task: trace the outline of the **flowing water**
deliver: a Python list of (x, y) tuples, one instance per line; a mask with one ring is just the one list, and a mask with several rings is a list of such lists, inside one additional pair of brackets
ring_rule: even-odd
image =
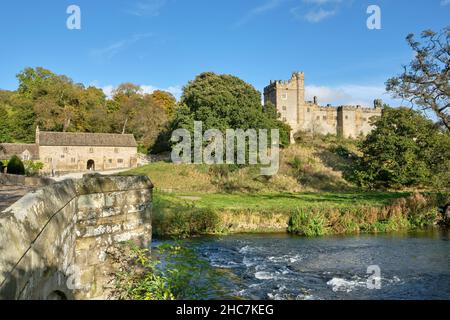
[[(450, 245), (448, 231), (433, 231), (376, 235), (336, 236), (313, 238), (298, 237), (285, 234), (270, 234), (236, 235), (198, 238), (184, 241), (189, 246), (195, 248), (199, 255), (208, 261), (213, 268), (217, 268), (226, 278), (225, 285), (231, 296), (246, 299), (450, 299)], [(367, 273), (367, 268), (374, 265), (380, 268), (380, 278), (374, 277), (372, 273)], [(372, 288), (378, 284), (380, 289)], [(368, 283), (372, 285), (370, 290)]]

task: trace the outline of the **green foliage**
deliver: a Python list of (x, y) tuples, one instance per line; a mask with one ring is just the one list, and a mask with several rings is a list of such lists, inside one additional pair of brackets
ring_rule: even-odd
[(309, 211), (299, 208), (290, 216), (288, 224), (288, 232), (308, 236), (322, 236), (327, 233), (326, 220), (323, 214), (319, 211)]
[(10, 159), (7, 165), (7, 173), (12, 174), (21, 175), (25, 175), (25, 168), (23, 163), (21, 159), (15, 155), (13, 155)]
[(179, 128), (183, 128), (193, 132), (193, 121), (203, 121), (203, 131), (210, 129), (217, 129), (225, 133), (225, 129), (240, 129), (244, 130), (251, 129), (280, 129), (280, 135), (281, 145), (285, 146), (289, 144), (289, 134), (290, 128), (285, 124), (278, 120), (275, 107), (271, 105), (263, 108), (261, 104), (261, 94), (253, 86), (234, 76), (230, 75), (218, 75), (211, 72), (199, 74), (193, 81), (190, 81), (183, 90), (180, 106), (177, 111), (172, 125), (174, 129)]
[(109, 249), (109, 257), (117, 264), (119, 264), (118, 272), (114, 274), (114, 289), (111, 297), (122, 300), (174, 300), (175, 298), (168, 283), (168, 280), (157, 268), (158, 261), (152, 260), (147, 249), (143, 249), (130, 242), (126, 242)]
[(156, 249), (157, 253), (161, 258), (162, 263), (160, 271), (167, 278), (167, 282), (176, 299), (203, 300), (225, 295), (225, 293), (221, 284), (221, 278), (218, 272), (211, 267), (207, 261), (201, 258), (195, 250), (184, 245), (180, 241), (173, 244), (165, 244), (159, 245)]
[(4, 173), (5, 168), (7, 168), (8, 160), (0, 160), (0, 173)]
[(9, 142), (11, 141), (9, 117), (6, 109), (0, 100), (0, 142)]
[(449, 66), (450, 56), (449, 41), (450, 43), (450, 27), (448, 26), (437, 32), (426, 30), (421, 33), (422, 43), (416, 40), (414, 34), (409, 34), (406, 41), (414, 52), (413, 59), (409, 65), (404, 67), (403, 73), (397, 77), (389, 79), (386, 84), (386, 91), (391, 92), (395, 98), (409, 101), (413, 104), (421, 109), (425, 109), (434, 113), (441, 121), (443, 125), (450, 133), (450, 106), (449, 102), (450, 96), (450, 70)]
[(37, 161), (26, 160), (28, 161), (24, 161), (25, 173), (28, 176), (34, 176), (38, 174), (40, 170), (42, 170), (44, 166), (45, 165), (41, 162)]
[(193, 300), (206, 299), (217, 296), (223, 292), (219, 279), (219, 275), (213, 270), (205, 260), (201, 259), (195, 251), (178, 243), (159, 245), (151, 257), (147, 249), (142, 249), (131, 243), (125, 243), (118, 246), (109, 252), (113, 260), (120, 265), (119, 271), (114, 275), (115, 281), (115, 288), (112, 297), (124, 300)]
[(364, 155), (359, 159), (356, 169), (349, 178), (357, 182), (360, 186), (368, 188), (393, 188), (416, 187), (425, 187), (429, 186), (441, 188), (450, 188), (450, 138), (450, 134), (442, 130), (431, 121), (426, 119), (419, 113), (406, 108), (392, 108), (386, 107), (381, 118), (374, 123), (376, 127), (361, 144), (360, 149)]
[(153, 233), (158, 236), (166, 236), (184, 238), (189, 236), (215, 233), (219, 224), (219, 216), (216, 211), (208, 208), (200, 208), (189, 202), (177, 203), (172, 203), (164, 200), (163, 198), (155, 197), (153, 205), (154, 211), (152, 222), (153, 222)]

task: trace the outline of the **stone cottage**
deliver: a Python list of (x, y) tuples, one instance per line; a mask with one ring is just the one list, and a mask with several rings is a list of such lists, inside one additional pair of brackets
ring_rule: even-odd
[(44, 164), (43, 173), (61, 172), (100, 171), (136, 167), (138, 163), (138, 156), (136, 140), (132, 134), (88, 133), (50, 132), (41, 131), (37, 127), (35, 144), (10, 144), (4, 143), (0, 144), (0, 159), (5, 160), (9, 159), (13, 155), (17, 155), (23, 160), (31, 160), (40, 161)]

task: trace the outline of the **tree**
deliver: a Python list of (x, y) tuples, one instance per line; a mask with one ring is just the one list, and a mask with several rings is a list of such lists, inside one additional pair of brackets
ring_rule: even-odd
[(137, 85), (130, 83), (123, 83), (116, 88), (113, 93), (113, 100), (116, 106), (115, 119), (116, 123), (121, 125), (121, 134), (126, 133), (127, 129), (128, 122), (135, 116), (141, 103), (143, 97), (141, 87)]
[(0, 142), (11, 142), (10, 129), (9, 117), (6, 109), (5, 106), (0, 103)]
[(157, 105), (163, 109), (166, 113), (169, 118), (173, 117), (173, 116), (175, 112), (176, 104), (177, 102), (175, 98), (171, 93), (164, 91), (159, 90), (155, 90), (151, 95), (151, 97)]
[(450, 140), (450, 134), (431, 121), (422, 116), (419, 112), (406, 108), (392, 108), (385, 106), (382, 116), (373, 123), (375, 128), (360, 145), (363, 155), (359, 160), (353, 177), (361, 186), (371, 188), (393, 188), (433, 186), (446, 188), (450, 187)]
[(71, 79), (63, 75), (57, 75), (50, 71), (39, 67), (35, 69), (31, 68), (27, 68), (17, 75), (19, 82), (19, 86), (18, 93), (33, 102), (33, 107), (37, 118), (37, 122), (46, 130), (64, 131), (83, 131), (83, 120), (85, 113), (84, 107), (81, 103), (81, 94), (84, 89), (83, 85), (73, 83)]
[(193, 81), (189, 82), (183, 90), (183, 94), (174, 121), (176, 127), (180, 127), (192, 130), (193, 125), (193, 121), (203, 121), (203, 130), (214, 129), (220, 129), (223, 133), (227, 129), (280, 129), (280, 137), (287, 137), (287, 141), (283, 140), (283, 144), (289, 143), (289, 132), (284, 132), (289, 129), (282, 122), (277, 120), (277, 114), (273, 109), (267, 110), (261, 105), (261, 93), (249, 84), (234, 76), (230, 75), (220, 75), (210, 72), (199, 74)]
[(15, 155), (13, 155), (10, 159), (7, 165), (7, 173), (12, 174), (21, 175), (25, 175), (25, 168), (23, 163), (19, 157)]
[(146, 152), (150, 151), (154, 145), (158, 137), (165, 128), (168, 122), (168, 117), (166, 112), (160, 105), (156, 104), (151, 95), (145, 95), (142, 100), (140, 105), (136, 112), (135, 116), (130, 120), (130, 129), (134, 134), (142, 150)]
[(409, 66), (404, 66), (404, 71), (401, 75), (389, 79), (386, 84), (387, 91), (392, 93), (393, 97), (408, 100), (413, 105), (423, 109), (433, 111), (442, 122), (445, 127), (450, 131), (450, 86), (449, 82), (450, 76), (450, 27), (446, 27), (441, 32), (437, 33), (430, 30), (424, 31), (421, 36), (425, 43), (416, 42), (413, 34), (408, 35), (407, 40), (408, 43), (415, 53), (415, 57)]

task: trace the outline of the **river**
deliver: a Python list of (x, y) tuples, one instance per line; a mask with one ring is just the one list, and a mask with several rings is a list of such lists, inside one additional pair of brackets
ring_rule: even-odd
[[(433, 299), (450, 299), (450, 244), (448, 231), (429, 230), (429, 231), (374, 235), (334, 236), (311, 238), (292, 236), (285, 234), (251, 234), (196, 238), (184, 241), (187, 246), (194, 248), (202, 258), (207, 260), (212, 268), (217, 268), (227, 279), (224, 283), (231, 296), (244, 299)], [(372, 271), (379, 267), (380, 277), (366, 271), (370, 265)]]

